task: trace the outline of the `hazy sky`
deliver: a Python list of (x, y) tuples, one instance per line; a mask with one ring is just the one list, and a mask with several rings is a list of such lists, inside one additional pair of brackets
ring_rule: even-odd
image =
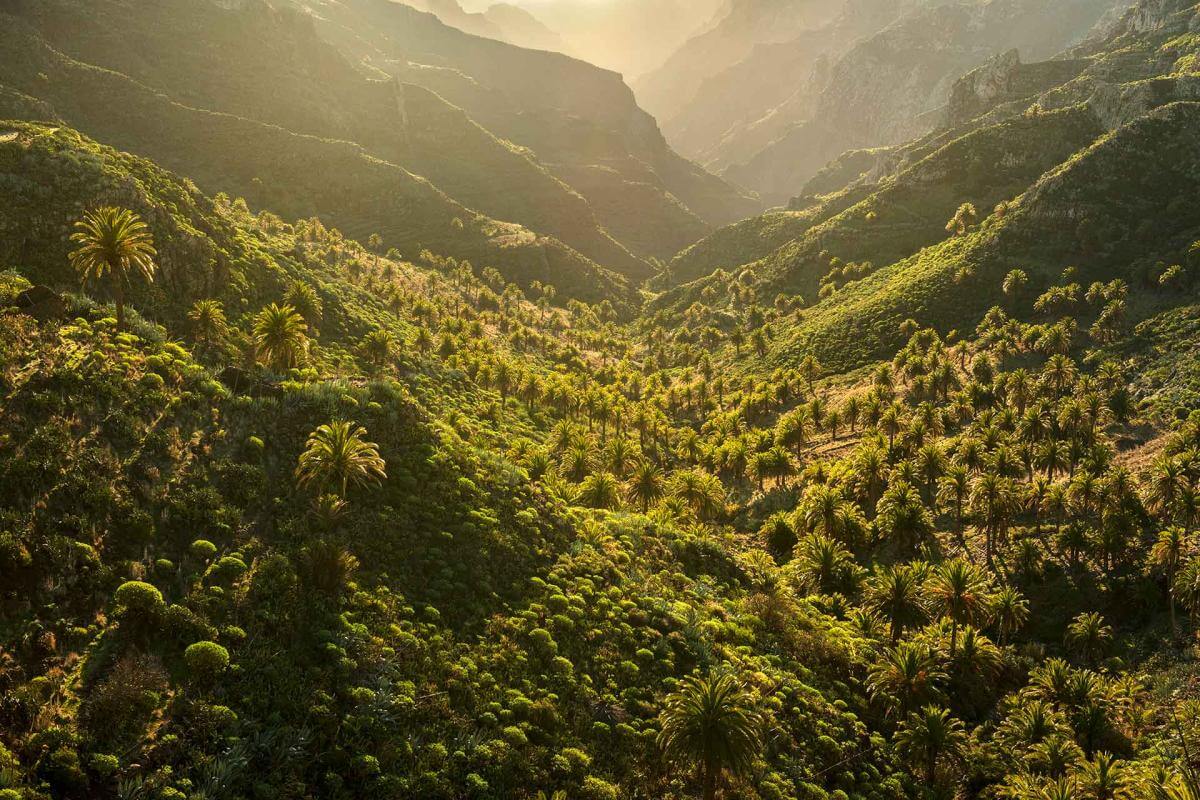
[[(627, 79), (632, 79), (658, 66), (685, 40), (710, 20), (715, 11), (728, 0), (506, 0), (527, 9), (564, 38), (578, 56), (604, 67), (622, 72)], [(471, 11), (481, 11), (493, 4), (493, 0), (460, 0), (460, 4)]]

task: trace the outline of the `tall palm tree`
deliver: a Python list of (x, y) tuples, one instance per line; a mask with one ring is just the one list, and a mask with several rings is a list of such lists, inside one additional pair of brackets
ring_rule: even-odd
[(1016, 493), (1011, 480), (989, 471), (981, 475), (973, 484), (970, 499), (970, 506), (979, 527), (983, 529), (985, 534), (985, 552), (988, 565), (992, 564), (995, 545), (1003, 536), (1007, 529), (1010, 519), (1018, 504)]
[(958, 757), (967, 739), (962, 722), (952, 716), (948, 710), (930, 705), (908, 715), (896, 733), (895, 742), (898, 749), (915, 765), (921, 768), (923, 781), (928, 788), (936, 784), (938, 766), (943, 760)]
[(1166, 578), (1171, 629), (1173, 634), (1177, 634), (1175, 583), (1178, 570), (1187, 549), (1187, 540), (1182, 528), (1172, 527), (1160, 532), (1150, 554), (1150, 561), (1152, 565), (1162, 570)]
[(1009, 637), (1023, 626), (1029, 617), (1029, 608), (1028, 601), (1013, 587), (1005, 585), (996, 594), (992, 600), (992, 615), (999, 634), (999, 641), (1003, 645)]
[(638, 503), (643, 513), (647, 512), (650, 506), (662, 497), (665, 491), (662, 470), (651, 461), (645, 460), (637, 465), (628, 481), (626, 488), (628, 497), (634, 502)]
[(379, 483), (386, 478), (385, 463), (379, 453), (377, 444), (365, 440), (366, 429), (348, 421), (335, 421), (318, 427), (309, 437), (305, 450), (299, 458), (295, 474), (298, 485), (304, 487), (315, 485), (324, 488), (332, 484), (340, 487), (339, 497), (345, 499), (350, 485), (362, 486)]
[(154, 260), (156, 253), (151, 232), (143, 220), (132, 210), (106, 206), (86, 212), (75, 224), (75, 231), (69, 239), (78, 246), (69, 256), (72, 268), (78, 273), (83, 285), (95, 282), (107, 281), (116, 307), (118, 329), (124, 328), (126, 291), (132, 276), (136, 274), (148, 283), (153, 282), (156, 270)]
[(933, 613), (949, 618), (951, 625), (950, 659), (956, 655), (959, 625), (974, 625), (986, 616), (989, 607), (988, 584), (986, 576), (975, 565), (959, 560), (953, 560), (940, 565), (933, 575), (926, 588)]
[(579, 501), (582, 505), (592, 508), (615, 510), (620, 504), (620, 485), (615, 477), (609, 472), (598, 472), (586, 477), (580, 489)]
[(253, 338), (258, 354), (273, 370), (284, 370), (297, 366), (304, 362), (308, 346), (307, 325), (302, 316), (289, 305), (280, 306), (273, 303), (262, 309), (256, 316), (253, 325)]
[(883, 616), (889, 624), (891, 641), (896, 643), (905, 628), (921, 624), (927, 618), (921, 594), (922, 585), (925, 579), (925, 567), (910, 564), (884, 567), (869, 581), (866, 592), (866, 602), (868, 607)]
[(932, 537), (934, 527), (932, 518), (922, 501), (918, 491), (906, 482), (891, 485), (880, 500), (877, 524), (886, 537), (893, 541), (906, 553), (910, 552)]
[(796, 558), (789, 566), (801, 587), (806, 590), (828, 594), (854, 588), (851, 584), (857, 584), (859, 570), (852, 555), (839, 541), (817, 532), (805, 538), (795, 548)]
[(382, 328), (378, 328), (367, 333), (363, 338), (361, 345), (363, 354), (373, 366), (379, 367), (385, 364), (391, 356), (394, 338), (390, 332)]
[(699, 771), (704, 800), (715, 800), (722, 773), (740, 774), (748, 770), (760, 752), (762, 718), (750, 694), (733, 675), (723, 674), (715, 677), (686, 679), (679, 690), (667, 698), (661, 717), (662, 726), (657, 742), (669, 759), (696, 766)]
[(723, 507), (726, 497), (726, 492), (718, 477), (698, 468), (676, 473), (671, 482), (672, 494), (682, 500), (700, 519), (714, 515)]

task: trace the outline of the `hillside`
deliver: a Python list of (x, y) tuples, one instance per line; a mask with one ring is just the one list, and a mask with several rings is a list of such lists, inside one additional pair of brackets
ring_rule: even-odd
[(661, 66), (638, 79), (634, 84), (640, 101), (655, 117), (670, 121), (684, 109), (706, 80), (735, 65), (751, 54), (756, 46), (787, 41), (805, 32), (819, 29), (834, 19), (846, 4), (846, 0), (824, 3), (813, 0), (736, 0), (725, 5), (708, 26), (682, 44)]
[[(733, 190), (669, 152), (647, 117), (650, 152), (599, 161), (570, 142), (535, 142), (555, 163), (545, 164), (529, 147), (513, 146), (509, 130), (495, 134), (435, 92), (446, 90), (434, 80), (430, 90), (407, 80), (417, 72), (408, 61), (397, 80), (358, 61), (364, 55), (350, 47), (342, 50), (322, 37), (329, 29), (306, 12), (257, 0), (225, 7), (211, 2), (157, 2), (128, 19), (121, 4), (57, 1), (46, 3), (13, 3), (5, 34), (13, 66), (8, 82), (21, 92), (47, 100), (67, 122), (132, 150), (158, 141), (137, 115), (92, 120), (82, 107), (90, 99), (71, 96), (79, 81), (69, 71), (97, 66), (112, 92), (140, 95), (148, 89), (171, 101), (160, 110), (169, 126), (196, 125), (196, 116), (178, 112), (180, 106), (276, 127), (293, 134), (355, 143), (368, 155), (426, 179), (471, 213), (522, 226), (636, 282), (651, 274), (645, 257), (668, 255), (706, 232), (707, 226), (659, 181), (660, 171), (706, 212), (720, 206)], [(440, 64), (455, 56), (467, 52), (473, 71), (495, 75), (515, 86), (526, 84), (539, 60), (562, 58), (466, 35), (407, 7), (387, 3), (388, 36), (421, 39), (426, 60)], [(564, 58), (574, 69), (560, 75), (561, 88), (529, 91), (490, 103), (494, 113), (523, 116), (536, 96), (540, 115), (569, 112), (557, 100), (585, 87), (591, 93), (607, 92), (627, 118), (641, 114), (618, 78)], [(198, 177), (208, 189), (234, 191), (258, 202), (243, 180), (210, 173), (214, 154), (197, 141), (188, 149), (178, 148), (170, 165)], [(37, 62), (64, 75), (49, 86), (27, 68)], [(287, 185), (277, 173), (262, 183), (300, 196), (307, 188)], [(584, 186), (596, 205), (563, 180), (564, 175)], [(376, 32), (378, 19), (350, 18)], [(307, 213), (293, 204), (275, 208), (282, 213)], [(613, 192), (621, 192), (627, 202), (614, 211)], [(609, 226), (638, 250), (636, 254), (609, 231)], [(144, 149), (145, 154), (166, 160), (162, 150)], [(173, 65), (160, 71), (152, 66), (165, 58)], [(250, 164), (245, 167), (270, 173), (270, 165)], [(188, 30), (206, 30), (204, 37), (188, 37)], [(748, 200), (738, 207), (748, 213), (755, 207)], [(575, 278), (556, 281), (568, 290)], [(424, 35), (431, 26), (443, 39)], [(556, 168), (562, 158), (574, 163)]]
[[(1191, 0), (1140, 0), (1057, 59), (1027, 60), (1010, 50), (955, 77), (930, 129), (889, 146), (849, 149), (820, 167), (785, 207), (712, 230), (664, 181), (668, 166), (719, 201), (728, 187), (672, 154), (618, 78), (570, 59), (467, 34), (407, 6), (368, 0), (271, 1), (0, 0), (0, 775), (0, 800), (1190, 800), (1200, 798), (1200, 168), (1200, 8)], [(638, 287), (567, 242), (589, 249), (682, 246)], [(515, 208), (568, 237), (487, 215), (459, 197)], [(785, 31), (799, 5), (754, 0)], [(503, 119), (544, 142), (540, 150), (498, 131)]]
[(674, 197), (705, 223), (721, 224), (742, 218), (760, 207), (757, 201), (670, 150), (652, 117), (641, 109), (619, 75), (562, 55), (514, 48), (503, 43), (467, 35), (405, 6), (383, 0), (350, 0), (338, 3), (294, 0), (315, 12), (319, 29), (351, 55), (401, 79), (431, 88), (498, 136), (532, 150), (557, 175), (559, 170), (607, 170), (615, 175), (603, 188), (617, 197), (625, 185), (648, 184), (661, 203), (670, 206)]
[(769, 204), (782, 204), (825, 164), (846, 150), (900, 144), (935, 128), (953, 87), (960, 75), (1013, 48), (1027, 61), (1041, 61), (1080, 41), (1114, 4), (1108, 0), (1049, 3), (1039, 0), (1009, 0), (985, 3), (969, 1), (888, 3), (862, 1), (832, 6), (839, 13), (787, 40), (758, 40), (745, 57), (710, 76), (665, 118), (664, 129), (673, 145), (733, 181), (759, 192)]
[[(778, 342), (783, 361), (793, 361), (810, 346), (843, 367), (893, 349), (900, 341), (899, 323), (910, 317), (947, 331), (1003, 302), (997, 276), (1019, 267), (1046, 285), (1050, 276), (1072, 265), (1105, 279), (1119, 275), (1131, 285), (1146, 284), (1146, 271), (1161, 258), (1175, 264), (1197, 221), (1185, 209), (1195, 178), (1188, 153), (1195, 88), (1190, 76), (1169, 74), (1196, 43), (1185, 32), (1195, 11), (1184, 2), (1139, 17), (1132, 12), (1102, 37), (1076, 52), (1069, 68), (1031, 69), (1017, 61), (997, 62), (992, 73), (1002, 91), (979, 92), (980, 73), (966, 75), (956, 91), (960, 111), (935, 132), (890, 150), (851, 156), (829, 170), (815, 191), (827, 191), (844, 181), (844, 189), (796, 200), (797, 211), (745, 221), (707, 238), (679, 255), (671, 265), (684, 281), (714, 269), (750, 266), (762, 295), (797, 294), (815, 307)], [(1148, 239), (1124, 222), (1135, 218), (1143, 233), (1150, 229), (1141, 209), (1124, 205), (1147, 196), (1176, 211)], [(979, 230), (947, 239), (947, 222), (963, 202), (978, 210)], [(661, 308), (683, 308), (698, 297), (704, 282), (670, 291), (657, 301)], [(746, 254), (740, 264), (727, 258), (731, 249)], [(1062, 201), (1046, 201), (1049, 192), (1066, 192)], [(839, 343), (853, 330), (853, 350)], [(1065, 81), (1045, 85), (1054, 75)]]

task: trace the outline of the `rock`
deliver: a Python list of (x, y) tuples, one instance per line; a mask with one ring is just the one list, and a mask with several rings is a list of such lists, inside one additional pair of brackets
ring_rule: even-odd
[(13, 305), (20, 311), (40, 321), (64, 318), (66, 314), (66, 303), (62, 296), (43, 285), (35, 285), (23, 291), (14, 298)]
[(990, 58), (986, 63), (959, 79), (952, 89), (945, 116), (951, 125), (969, 120), (983, 109), (990, 107), (996, 99), (1008, 95), (1011, 91), (1015, 73), (1021, 63), (1018, 50), (1012, 49)]

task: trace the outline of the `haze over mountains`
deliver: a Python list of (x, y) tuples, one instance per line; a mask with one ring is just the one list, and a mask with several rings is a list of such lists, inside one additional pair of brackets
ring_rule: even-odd
[(768, 203), (783, 203), (829, 160), (849, 149), (893, 145), (933, 129), (950, 96), (951, 86), (960, 75), (1013, 48), (1028, 62), (1048, 59), (1080, 40), (1119, 3), (1112, 0), (901, 0), (847, 0), (812, 2), (744, 0), (730, 4), (729, 12), (716, 26), (682, 46), (663, 66), (634, 82), (640, 100), (659, 120), (668, 139), (682, 153), (763, 196)]
[[(714, 225), (736, 220), (758, 208), (756, 200), (673, 153), (618, 76), (568, 57), (467, 34), (424, 12), (388, 0), (168, 2), (135, 3), (140, 13), (127, 21), (125, 3), (11, 0), (3, 5), (4, 85), (48, 103), (62, 120), (192, 175), (208, 188), (232, 191), (288, 214), (320, 210), (357, 235), (378, 229), (391, 246), (441, 246), (443, 251), (513, 263), (514, 275), (550, 277), (597, 292), (605, 272), (640, 280), (653, 273), (647, 258), (666, 258)], [(406, 194), (403, 212), (423, 220), (401, 232), (386, 202), (372, 209), (337, 184), (346, 179), (348, 159), (358, 177)], [(301, 145), (323, 162), (344, 164), (316, 186), (278, 159), (282, 139)], [(145, 110), (114, 119), (105, 109), (119, 97)], [(248, 144), (234, 153), (215, 144), (230, 135)], [(156, 68), (170, 52), (173, 66)]]

